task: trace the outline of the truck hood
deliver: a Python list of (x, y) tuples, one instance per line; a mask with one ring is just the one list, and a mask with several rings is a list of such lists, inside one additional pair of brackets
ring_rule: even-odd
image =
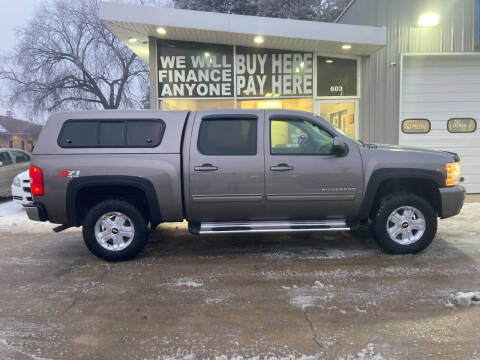
[(426, 155), (439, 156), (443, 157), (447, 161), (460, 161), (458, 154), (452, 152), (435, 150), (416, 147), (405, 146), (385, 144), (367, 144), (366, 146), (370, 149), (398, 152), (407, 152), (414, 153), (420, 155)]

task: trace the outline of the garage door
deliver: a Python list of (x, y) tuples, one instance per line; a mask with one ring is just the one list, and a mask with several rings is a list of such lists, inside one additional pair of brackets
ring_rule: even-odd
[(407, 145), (457, 152), (461, 158), (462, 175), (465, 179), (465, 185), (469, 193), (480, 193), (480, 130), (478, 124), (480, 120), (480, 56), (476, 55), (467, 54), (457, 55), (404, 56), (401, 87), (399, 144)]

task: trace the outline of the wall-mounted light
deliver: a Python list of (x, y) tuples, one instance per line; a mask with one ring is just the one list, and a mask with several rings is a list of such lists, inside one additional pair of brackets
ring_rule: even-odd
[(261, 36), (257, 36), (254, 38), (254, 42), (257, 44), (262, 44), (264, 42), (264, 38)]
[(423, 13), (425, 14), (421, 14), (420, 19), (419, 17), (418, 25), (424, 27), (429, 27), (438, 25), (440, 17), (439, 14), (435, 13)]
[(327, 59), (325, 62), (330, 64), (331, 63), (335, 62), (334, 61), (330, 59)]
[(128, 38), (128, 42), (131, 43), (136, 43), (138, 39), (133, 37), (129, 37), (131, 38)]
[(157, 27), (156, 32), (157, 30), (157, 33), (161, 35), (165, 35), (167, 32), (165, 28), (161, 27)]
[(343, 46), (342, 44), (342, 49), (347, 50), (349, 50), (353, 47), (349, 44), (344, 44)]

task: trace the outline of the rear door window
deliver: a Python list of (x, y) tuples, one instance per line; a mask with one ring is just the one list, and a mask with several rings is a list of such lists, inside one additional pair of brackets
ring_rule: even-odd
[(203, 119), (200, 127), (198, 141), (198, 150), (204, 155), (257, 155), (257, 121), (254, 119)]

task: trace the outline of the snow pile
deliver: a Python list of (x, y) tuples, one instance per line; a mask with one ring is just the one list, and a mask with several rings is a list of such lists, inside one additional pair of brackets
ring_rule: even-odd
[(323, 283), (317, 280), (316, 280), (312, 286), (303, 286), (299, 287), (296, 285), (290, 286), (282, 286), (282, 290), (287, 290), (288, 294), (288, 299), (289, 303), (304, 310), (309, 307), (316, 307), (325, 308), (326, 304), (331, 302), (335, 298), (335, 294), (333, 285)]
[(0, 205), (0, 217), (22, 216), (26, 217), (25, 209), (24, 209), (22, 205), (13, 201), (10, 201), (6, 202), (1, 202)]
[(203, 282), (198, 280), (186, 278), (181, 278), (176, 281), (175, 285), (179, 287), (194, 287), (194, 288), (203, 286), (204, 285)]
[[(198, 360), (196, 359), (209, 360), (261, 360), (265, 359), (272, 360), (320, 360), (324, 358), (321, 354), (311, 355), (296, 355), (292, 354), (284, 356), (267, 356), (261, 355), (249, 356), (245, 356), (234, 354), (230, 356), (224, 355), (218, 355), (210, 357), (197, 357), (195, 353), (190, 353), (186, 355), (178, 355), (163, 356), (156, 358), (159, 360)], [(369, 357), (364, 359), (370, 359)]]
[(452, 308), (456, 306), (468, 307), (472, 305), (480, 305), (480, 291), (472, 291), (470, 292), (458, 292), (454, 294), (450, 294), (445, 303), (445, 307)]
[(356, 356), (350, 354), (344, 357), (340, 357), (339, 360), (385, 360), (385, 359), (382, 355), (378, 354), (375, 353), (375, 345), (371, 343), (370, 343), (368, 344), (367, 344), (365, 348), (364, 348), (358, 352)]

